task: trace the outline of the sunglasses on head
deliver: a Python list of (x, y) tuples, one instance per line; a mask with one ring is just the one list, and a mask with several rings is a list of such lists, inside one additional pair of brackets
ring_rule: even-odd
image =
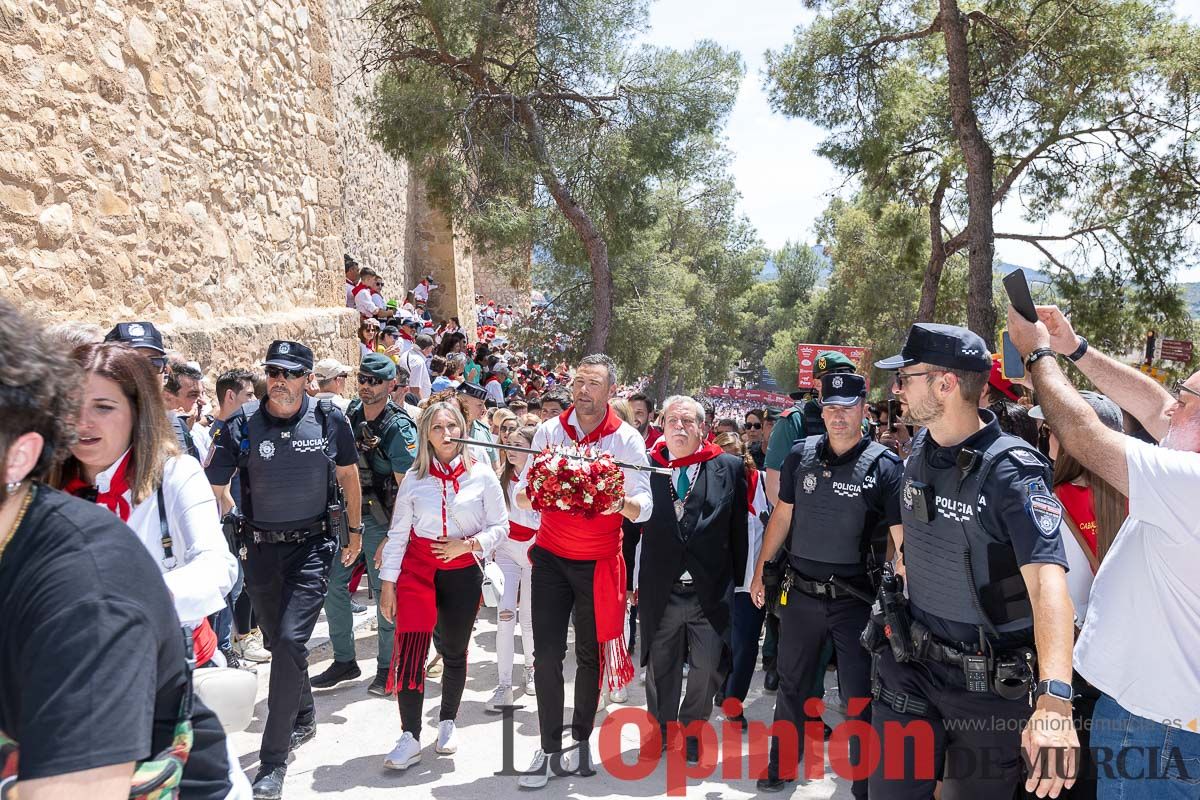
[(385, 379), (370, 375), (359, 374), (357, 378), (359, 385), (364, 385), (377, 386), (382, 385), (385, 381)]
[(761, 429), (764, 425), (760, 422), (756, 423), (746, 423), (745, 426), (747, 429), (751, 429), (756, 430)]
[(276, 379), (283, 378), (294, 379), (303, 377), (307, 375), (309, 371), (302, 369), (286, 369), (273, 366), (266, 367), (266, 373), (269, 378)]

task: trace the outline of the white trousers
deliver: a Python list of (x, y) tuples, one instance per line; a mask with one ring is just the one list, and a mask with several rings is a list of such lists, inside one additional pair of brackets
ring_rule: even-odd
[(527, 555), (533, 540), (522, 542), (505, 537), (495, 551), (494, 560), (504, 574), (504, 591), (497, 610), (498, 616), (497, 645), (499, 685), (511, 686), (515, 643), (515, 633), (518, 615), (521, 627), (522, 648), (525, 665), (530, 668), (533, 664), (533, 637), (531, 611), (531, 582), (532, 568)]

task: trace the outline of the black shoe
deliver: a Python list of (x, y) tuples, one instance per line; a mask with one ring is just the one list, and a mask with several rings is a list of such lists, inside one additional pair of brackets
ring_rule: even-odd
[(834, 730), (827, 724), (825, 724), (823, 733), (824, 737), (824, 740), (828, 741), (832, 737)]
[(778, 690), (779, 682), (779, 676), (777, 670), (767, 670), (764, 677), (764, 692), (773, 693)]
[(748, 729), (748, 722), (743, 713), (735, 716), (726, 717), (726, 721), (738, 724), (743, 732)]
[(686, 737), (685, 742), (686, 759), (688, 764), (695, 764), (699, 763), (700, 757), (700, 742), (698, 737)]
[(322, 689), (332, 687), (343, 681), (355, 679), (361, 677), (361, 671), (357, 663), (353, 661), (345, 662), (334, 661), (326, 670), (317, 676), (310, 679), (311, 687)]
[(365, 613), (369, 607), (365, 605), (352, 600), (350, 604), (352, 613), (353, 614), (358, 614)]
[(282, 797), (284, 780), (287, 768), (286, 764), (263, 763), (252, 785), (254, 800), (278, 800)]
[(388, 674), (389, 670), (386, 668), (378, 668), (376, 677), (369, 686), (367, 690), (369, 694), (377, 696), (387, 696), (386, 687), (388, 679)]
[(289, 751), (295, 750), (303, 744), (315, 738), (316, 728), (315, 720), (307, 723), (301, 723), (297, 722), (291, 734), (289, 742)]
[(785, 780), (769, 773), (766, 777), (758, 779), (756, 783), (757, 790), (761, 792), (774, 793), (782, 791), (791, 781)]

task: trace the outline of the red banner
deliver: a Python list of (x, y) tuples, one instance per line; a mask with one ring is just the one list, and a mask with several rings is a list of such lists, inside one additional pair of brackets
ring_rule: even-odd
[(852, 362), (857, 365), (859, 374), (865, 374), (867, 349), (859, 346), (839, 346), (820, 344), (799, 344), (797, 348), (798, 366), (798, 389), (810, 389), (814, 387), (813, 372), (818, 351), (832, 350), (843, 354)]
[(744, 389), (720, 386), (713, 386), (706, 389), (706, 394), (711, 397), (731, 400), (737, 402), (745, 402), (763, 406), (769, 405), (779, 408), (785, 408), (791, 405), (792, 401), (786, 394), (754, 389)]

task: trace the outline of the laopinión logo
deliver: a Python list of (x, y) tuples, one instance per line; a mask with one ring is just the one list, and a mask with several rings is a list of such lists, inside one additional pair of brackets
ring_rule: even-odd
[[(850, 718), (836, 726), (826, 742), (821, 715), (826, 708), (819, 698), (809, 698), (804, 705), (809, 720), (799, 727), (787, 721), (769, 723), (750, 721), (744, 734), (740, 723), (697, 721), (684, 725), (675, 721), (667, 723), (667, 741), (674, 743), (691, 736), (700, 739), (701, 757), (697, 764), (688, 764), (683, 746), (663, 747), (660, 726), (645, 708), (623, 708), (610, 712), (600, 727), (597, 764), (618, 780), (645, 781), (665, 760), (667, 796), (684, 797), (689, 780), (704, 780), (718, 773), (721, 780), (757, 779), (766, 775), (772, 737), (779, 740), (780, 778), (795, 779), (802, 754), (805, 780), (825, 778), (826, 759), (834, 774), (847, 781), (864, 780), (881, 767), (885, 781), (908, 777), (927, 780), (935, 778), (935, 732), (930, 721), (915, 718), (903, 724), (889, 719), (883, 725), (882, 735), (867, 721)], [(1189, 775), (1187, 760), (1178, 749), (1128, 747), (1114, 751), (1109, 748), (1090, 748), (1089, 774), (1110, 778), (1196, 781), (1200, 775)], [(943, 764), (943, 778), (1000, 778), (1001, 764), (1012, 760), (1012, 748), (986, 747), (961, 752)], [(494, 774), (501, 777), (518, 777), (525, 774), (514, 766), (514, 706), (502, 707), (502, 769)], [(1066, 750), (1043, 750), (1033, 762), (1019, 746), (1025, 774), (1066, 774)], [(628, 725), (638, 731), (640, 746), (632, 763), (625, 759), (620, 736)], [(550, 759), (552, 772), (562, 777), (580, 773), (564, 766), (565, 755), (578, 748), (578, 742)], [(727, 698), (721, 708), (726, 717), (740, 716), (744, 706), (735, 698)], [(847, 712), (852, 718), (863, 712), (871, 700), (865, 698), (849, 698)], [(997, 730), (1010, 730), (1009, 720), (999, 720)], [(912, 760), (906, 764), (905, 751), (911, 746)], [(852, 743), (857, 743), (857, 757), (852, 759)]]

